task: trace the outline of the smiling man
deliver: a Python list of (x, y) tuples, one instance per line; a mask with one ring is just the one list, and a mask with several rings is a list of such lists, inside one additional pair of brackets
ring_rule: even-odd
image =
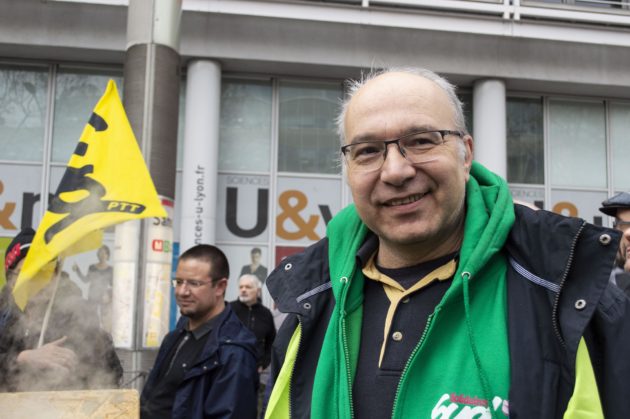
[(165, 337), (141, 397), (141, 418), (255, 418), (257, 405), (256, 395), (257, 389), (256, 354), (255, 337), (239, 320), (224, 300), (229, 272), (228, 261), (221, 250), (212, 245), (198, 245), (181, 254), (173, 282), (176, 300), (182, 315), (175, 330)]
[(280, 310), (289, 314), (277, 335), (272, 358), (272, 376), (276, 381), (268, 404), (267, 417), (401, 418), (414, 417), (450, 418), (501, 417), (553, 418), (587, 412), (595, 417), (624, 417), (630, 409), (630, 401), (618, 384), (630, 374), (630, 363), (613, 355), (630, 351), (630, 323), (628, 301), (608, 282), (619, 235), (584, 222), (514, 204), (506, 182), (473, 160), (473, 140), (466, 130), (461, 104), (450, 83), (428, 70), (401, 69), (376, 72), (351, 85), (338, 120), (346, 178), (355, 202), (335, 216), (328, 225), (327, 237), (300, 254), (285, 259), (268, 278), (267, 285)]

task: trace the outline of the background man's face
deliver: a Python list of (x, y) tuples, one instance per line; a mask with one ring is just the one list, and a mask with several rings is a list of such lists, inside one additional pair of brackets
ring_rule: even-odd
[[(620, 242), (619, 257), (620, 264), (624, 270), (630, 272), (630, 228), (620, 228), (623, 234)], [(616, 217), (618, 221), (626, 222), (630, 222), (630, 209), (621, 209), (617, 211)]]
[(212, 280), (209, 274), (211, 271), (211, 263), (195, 259), (190, 258), (179, 261), (175, 276), (177, 279), (201, 281), (204, 284), (196, 288), (186, 284), (175, 288), (175, 295), (181, 314), (192, 319), (201, 319), (205, 317), (214, 310), (218, 303), (224, 298), (223, 294), (225, 286), (225, 281), (219, 281), (213, 285)]
[[(465, 136), (466, 158), (461, 159), (458, 137), (448, 136), (445, 144), (436, 149), (435, 160), (414, 166), (400, 154), (394, 145), (390, 145), (386, 159), (380, 171), (366, 174), (348, 172), (348, 181), (358, 213), (367, 226), (378, 235), (382, 243), (395, 245), (422, 244), (429, 246), (448, 240), (460, 229), (464, 210), (465, 184), (468, 179), (472, 156), (472, 138)], [(398, 137), (414, 129), (454, 130), (455, 126), (452, 109), (444, 92), (432, 82), (417, 76), (400, 73), (389, 73), (372, 80), (356, 93), (349, 106), (345, 122), (346, 143), (350, 143), (355, 139), (363, 137), (386, 140)]]
[(239, 300), (245, 304), (250, 305), (256, 302), (258, 294), (258, 290), (252, 280), (246, 277), (240, 279), (239, 284)]
[(253, 264), (259, 264), (261, 259), (261, 253), (257, 252), (252, 252), (251, 255), (251, 260)]

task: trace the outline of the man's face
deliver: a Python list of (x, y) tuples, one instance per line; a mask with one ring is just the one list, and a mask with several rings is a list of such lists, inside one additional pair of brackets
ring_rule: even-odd
[(255, 303), (257, 299), (258, 294), (258, 290), (253, 281), (249, 277), (245, 277), (240, 279), (239, 284), (239, 300), (243, 303), (247, 305), (251, 305)]
[[(389, 144), (387, 157), (380, 171), (365, 173), (354, 173), (348, 169), (348, 181), (358, 213), (367, 226), (380, 237), (379, 255), (384, 245), (392, 250), (413, 247), (439, 253), (446, 242), (460, 240), (464, 217), (465, 188), (472, 160), (472, 138), (466, 135), (463, 140), (466, 154), (462, 159), (459, 137), (447, 135), (445, 144), (436, 146), (434, 159), (428, 162), (414, 165), (401, 155), (395, 145)], [(382, 140), (393, 139), (415, 130), (452, 130), (456, 129), (452, 109), (445, 93), (434, 83), (421, 77), (402, 73), (389, 73), (373, 79), (357, 92), (350, 103), (345, 122), (346, 144), (362, 139)]]
[(209, 319), (214, 315), (218, 305), (224, 298), (224, 292), (227, 280), (223, 279), (212, 285), (212, 279), (209, 275), (211, 268), (211, 264), (204, 261), (190, 258), (179, 261), (175, 276), (177, 280), (184, 280), (183, 284), (175, 287), (175, 295), (181, 314), (194, 320)]
[(251, 260), (254, 265), (259, 264), (261, 259), (261, 253), (257, 252), (252, 252), (251, 255)]
[(624, 224), (624, 222), (630, 222), (630, 208), (628, 209), (621, 209), (617, 211), (616, 218), (618, 228), (623, 234), (621, 239), (618, 257), (619, 263), (625, 271), (630, 272), (630, 224)]

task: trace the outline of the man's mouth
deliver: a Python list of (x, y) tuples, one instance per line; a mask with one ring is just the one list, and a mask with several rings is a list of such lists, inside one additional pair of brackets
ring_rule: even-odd
[(403, 198), (395, 199), (390, 200), (384, 203), (385, 206), (397, 206), (409, 204), (417, 201), (427, 195), (425, 194), (415, 194)]

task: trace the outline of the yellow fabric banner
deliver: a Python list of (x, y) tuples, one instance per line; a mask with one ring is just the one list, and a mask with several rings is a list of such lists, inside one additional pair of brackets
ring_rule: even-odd
[(114, 81), (110, 80), (104, 94), (97, 104), (81, 136), (54, 197), (39, 226), (13, 291), (14, 298), (18, 306), (23, 309), (30, 297), (47, 285), (51, 278), (50, 272), (41, 272), (44, 267), (59, 256), (63, 257), (96, 248), (100, 245), (103, 228), (129, 220), (150, 217), (167, 217), (166, 212), (162, 206), (123, 107)]

